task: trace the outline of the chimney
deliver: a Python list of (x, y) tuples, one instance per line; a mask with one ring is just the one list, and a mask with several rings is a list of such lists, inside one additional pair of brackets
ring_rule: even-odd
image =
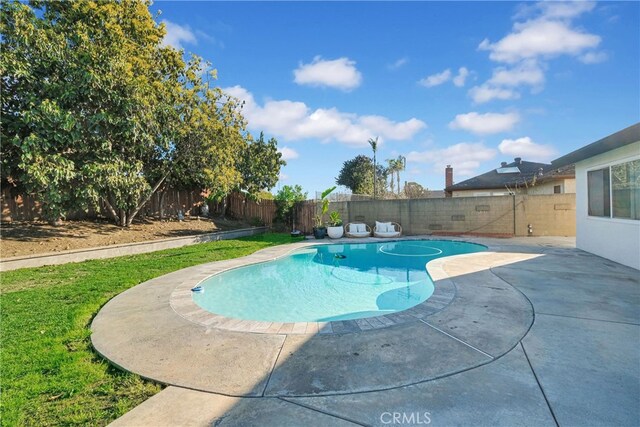
[(503, 168), (507, 166), (507, 162), (501, 162), (501, 167)]
[(516, 157), (514, 160), (517, 165), (521, 164), (521, 157)]
[[(445, 171), (445, 188), (447, 188), (453, 185), (453, 169), (451, 165), (447, 165)], [(446, 198), (447, 197), (452, 197), (452, 193), (447, 191), (445, 191)]]

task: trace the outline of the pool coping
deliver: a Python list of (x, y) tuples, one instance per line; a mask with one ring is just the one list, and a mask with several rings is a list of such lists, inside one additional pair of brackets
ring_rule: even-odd
[[(358, 319), (321, 322), (275, 322), (250, 320), (228, 317), (210, 312), (197, 305), (193, 299), (191, 289), (213, 276), (235, 269), (267, 262), (283, 258), (302, 248), (338, 244), (364, 244), (385, 242), (442, 240), (461, 242), (468, 242), (461, 239), (430, 239), (413, 237), (387, 239), (379, 238), (343, 238), (325, 242), (312, 240), (266, 248), (244, 257), (207, 264), (206, 269), (196, 276), (187, 279), (175, 288), (171, 294), (169, 303), (174, 312), (186, 320), (205, 327), (232, 331), (268, 334), (327, 334), (359, 332), (374, 329), (381, 329), (401, 324), (419, 321), (446, 308), (456, 296), (456, 287), (442, 268), (442, 262), (438, 263), (440, 257), (425, 264), (425, 268), (435, 285), (433, 294), (424, 301), (408, 309), (394, 313)], [(442, 258), (463, 256), (469, 254), (461, 254)]]
[[(436, 239), (425, 236), (412, 236), (401, 240), (449, 240), (484, 244), (488, 251), (444, 257), (429, 262), (426, 268), (437, 286), (446, 280), (454, 291), (453, 301), (438, 311), (420, 318), (400, 312), (402, 322), (366, 329), (341, 321), (331, 322), (331, 326), (313, 333), (313, 325), (304, 324), (305, 333), (291, 325), (272, 325), (279, 333), (259, 333), (249, 324), (238, 321), (233, 327), (249, 327), (249, 330), (229, 330), (199, 323), (207, 319), (197, 318), (193, 321), (178, 315), (170, 303), (170, 297), (178, 288), (211, 275), (211, 266), (223, 267), (219, 262), (190, 267), (153, 279), (128, 290), (109, 301), (93, 319), (91, 340), (96, 352), (120, 368), (161, 383), (234, 396), (297, 396), (328, 395), (388, 389), (431, 380), (473, 368), (497, 359), (519, 342), (533, 324), (533, 307), (523, 294), (493, 275), (490, 267), (539, 256), (545, 249), (540, 248), (531, 253), (510, 253), (511, 245), (485, 239)], [(224, 265), (228, 269), (254, 262), (265, 262), (285, 255), (295, 249), (320, 244), (355, 242), (348, 240), (325, 242), (307, 241), (268, 248)], [(416, 364), (426, 366), (418, 375), (414, 368)], [(365, 242), (393, 241), (389, 239), (371, 239)], [(421, 336), (420, 340), (410, 339), (415, 333)], [(414, 360), (406, 365), (400, 360)], [(362, 369), (370, 373), (363, 376)], [(439, 350), (433, 351), (436, 342)]]

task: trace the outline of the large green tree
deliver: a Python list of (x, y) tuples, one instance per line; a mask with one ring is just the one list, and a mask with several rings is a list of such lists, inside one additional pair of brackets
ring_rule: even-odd
[(51, 2), (33, 1), (28, 5), (15, 1), (3, 2), (0, 25), (2, 55), (0, 61), (2, 100), (2, 182), (33, 194), (42, 202), (44, 215), (54, 222), (67, 211), (101, 203), (118, 224), (128, 226), (153, 192), (163, 185), (231, 189), (241, 182), (238, 164), (246, 144), (245, 123), (236, 100), (228, 97), (202, 78), (202, 61), (195, 57), (185, 64), (182, 52), (161, 44), (166, 30), (155, 22), (148, 9), (150, 2), (134, 0), (104, 1), (77, 0), (72, 2)]
[(160, 46), (165, 31), (152, 18), (145, 2), (123, 0), (119, 2), (33, 2), (29, 5), (16, 2), (3, 2), (0, 31), (2, 35), (2, 91), (3, 177), (35, 194), (42, 203), (45, 216), (52, 220), (61, 217), (67, 209), (82, 207), (99, 195), (120, 211), (132, 208), (131, 198), (139, 202), (152, 188), (146, 177), (144, 166), (152, 159), (165, 157), (171, 141), (173, 111), (166, 107), (177, 85), (179, 73), (185, 68), (180, 53)]
[(270, 189), (274, 187), (278, 181), (281, 167), (287, 164), (282, 158), (282, 154), (277, 150), (277, 142), (274, 137), (265, 142), (262, 131), (258, 139), (254, 141), (250, 140), (244, 149), (239, 167), (240, 172), (242, 176), (241, 189), (253, 199), (257, 199), (261, 191)]
[[(364, 155), (360, 155), (352, 159), (344, 162), (336, 181), (337, 185), (342, 185), (348, 188), (355, 194), (362, 194), (373, 195), (374, 190), (373, 173), (374, 168), (372, 159)], [(386, 171), (384, 167), (380, 165), (376, 165), (376, 173), (377, 179), (376, 185), (378, 193), (385, 191), (386, 185)]]

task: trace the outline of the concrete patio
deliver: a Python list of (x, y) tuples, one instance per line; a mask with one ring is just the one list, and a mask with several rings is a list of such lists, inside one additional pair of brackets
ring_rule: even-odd
[(162, 425), (423, 425), (640, 425), (640, 272), (576, 249), (572, 238), (542, 238), (464, 239), (488, 246), (487, 252), (437, 259), (427, 267), (441, 293), (436, 302), (404, 314), (363, 323), (257, 325), (250, 322), (241, 324), (192, 309), (179, 292), (206, 276), (246, 263), (262, 262), (282, 255), (309, 242), (270, 248), (245, 258), (189, 268), (146, 282), (112, 299), (94, 319), (92, 340), (97, 351), (118, 366), (170, 386), (113, 423), (117, 426)]

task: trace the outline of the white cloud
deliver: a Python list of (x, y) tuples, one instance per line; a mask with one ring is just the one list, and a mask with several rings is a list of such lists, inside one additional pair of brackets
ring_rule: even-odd
[(406, 57), (404, 57), (399, 59), (392, 64), (390, 64), (386, 67), (391, 70), (396, 70), (402, 67), (408, 63), (409, 61), (410, 60)]
[(520, 98), (520, 93), (515, 89), (520, 86), (525, 85), (532, 86), (534, 91), (540, 90), (544, 84), (545, 76), (541, 68), (535, 61), (527, 60), (511, 68), (503, 67), (499, 67), (494, 69), (491, 79), (479, 86), (476, 86), (469, 90), (469, 94), (475, 103), (480, 104), (496, 99), (501, 100), (511, 100)]
[(580, 15), (594, 9), (596, 3), (589, 1), (575, 1), (567, 2), (544, 1), (533, 4), (527, 4), (520, 6), (515, 18), (523, 21), (514, 23), (512, 31), (494, 44), (485, 38), (477, 49), (489, 51), (489, 58), (497, 62), (511, 64), (511, 67), (499, 67), (494, 69), (492, 78), (481, 85), (470, 89), (469, 94), (477, 104), (497, 99), (505, 100), (519, 98), (520, 94), (517, 90), (518, 86), (529, 85), (533, 94), (543, 90), (545, 79), (546, 60), (563, 55), (572, 56), (587, 64), (601, 62), (607, 59), (607, 54), (596, 50), (601, 42), (601, 37), (573, 26), (572, 21)]
[(586, 12), (593, 10), (595, 6), (595, 2), (591, 1), (570, 1), (566, 2), (552, 1), (543, 1), (535, 4), (535, 5), (541, 12), (544, 17), (549, 18), (567, 19), (576, 17)]
[(434, 74), (426, 77), (418, 81), (418, 83), (426, 87), (432, 87), (440, 85), (445, 83), (451, 80), (455, 86), (460, 87), (464, 86), (467, 78), (471, 72), (465, 67), (459, 67), (457, 75), (453, 74), (449, 68), (439, 73)]
[(192, 44), (197, 44), (197, 38), (191, 30), (189, 26), (183, 26), (164, 19), (162, 22), (165, 26), (166, 33), (162, 42), (163, 45), (167, 46), (171, 46), (179, 50), (184, 48), (183, 43)]
[(576, 56), (587, 50), (596, 48), (601, 43), (601, 37), (593, 34), (589, 34), (573, 28), (566, 22), (541, 19), (514, 24), (514, 31), (495, 43), (491, 43), (486, 38), (479, 46), (479, 50), (490, 50), (490, 58), (495, 61), (500, 62), (515, 63), (522, 60), (540, 57), (550, 58), (565, 54)]
[(481, 135), (498, 133), (511, 130), (520, 119), (519, 114), (515, 113), (490, 113), (480, 114), (476, 112), (469, 112), (471, 113), (457, 115), (453, 121), (449, 123), (449, 128), (464, 130)]
[(495, 99), (504, 100), (510, 100), (517, 99), (520, 97), (519, 93), (511, 89), (502, 88), (491, 86), (485, 83), (485, 84), (471, 88), (468, 93), (476, 104), (480, 104), (488, 102)]
[(471, 143), (463, 142), (445, 148), (422, 151), (413, 151), (407, 154), (407, 162), (429, 164), (433, 170), (441, 170), (444, 178), (444, 168), (448, 165), (453, 165), (455, 176), (473, 176), (476, 172), (482, 162), (493, 159), (497, 153), (495, 149), (487, 147), (482, 143)]
[(522, 137), (515, 139), (505, 139), (499, 144), (498, 148), (501, 153), (515, 157), (520, 157), (526, 160), (541, 161), (548, 162), (558, 153), (552, 146), (539, 144), (532, 141), (530, 137)]
[(349, 91), (359, 86), (362, 80), (362, 76), (355, 66), (355, 62), (345, 57), (333, 60), (323, 60), (320, 56), (316, 56), (310, 64), (300, 64), (298, 68), (294, 70), (294, 82), (301, 85), (324, 86), (336, 88), (345, 91)]
[(341, 112), (335, 108), (311, 110), (305, 103), (286, 100), (266, 100), (262, 106), (258, 104), (251, 93), (241, 86), (234, 86), (223, 90), (228, 94), (245, 102), (243, 113), (251, 128), (273, 134), (286, 140), (318, 139), (324, 142), (335, 140), (354, 147), (368, 147), (368, 139), (377, 136), (381, 137), (381, 143), (385, 140), (405, 140), (410, 139), (418, 132), (426, 127), (424, 121), (413, 118), (399, 123), (382, 116), (373, 115), (361, 116), (351, 113)]
[(592, 52), (588, 52), (578, 58), (580, 61), (586, 64), (591, 64), (600, 63), (606, 61), (608, 57), (607, 53), (600, 51), (594, 51)]
[(286, 161), (298, 158), (300, 154), (296, 151), (288, 147), (284, 146), (278, 150), (282, 155), (281, 159)]
[(545, 78), (543, 71), (535, 61), (524, 61), (524, 62), (512, 68), (500, 67), (494, 69), (492, 78), (488, 82), (489, 84), (497, 86), (508, 86), (513, 87), (523, 85), (538, 86), (544, 84)]
[(418, 83), (426, 87), (433, 87), (444, 83), (451, 79), (451, 69), (447, 69), (442, 72), (434, 74), (421, 79)]
[(286, 174), (281, 172), (279, 175), (279, 180), (281, 181), (285, 181), (289, 180), (289, 175)]
[(467, 78), (469, 74), (469, 70), (465, 67), (461, 67), (458, 71), (458, 75), (453, 78), (453, 82), (455, 86), (460, 87), (464, 86), (465, 84), (466, 78)]

